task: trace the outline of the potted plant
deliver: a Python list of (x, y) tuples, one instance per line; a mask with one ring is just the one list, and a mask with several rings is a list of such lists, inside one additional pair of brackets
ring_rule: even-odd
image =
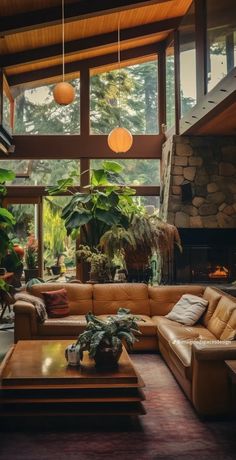
[(28, 238), (28, 240), (25, 249), (25, 263), (27, 268), (25, 270), (24, 268), (25, 278), (25, 282), (28, 282), (30, 279), (39, 277), (38, 276), (38, 242), (34, 235), (32, 233)]
[[(86, 316), (87, 325), (85, 331), (79, 335), (76, 343), (70, 346), (69, 350), (73, 349), (78, 358), (82, 361), (83, 359), (83, 354), (87, 349), (90, 358), (95, 360), (96, 365), (99, 367), (112, 367), (117, 366), (122, 350), (122, 341), (125, 341), (129, 351), (132, 350), (134, 342), (138, 340), (136, 336), (137, 335), (141, 334), (137, 323), (138, 317), (133, 316), (128, 309), (122, 308), (117, 310), (117, 315), (109, 316), (107, 320), (102, 320), (98, 318), (90, 312)], [(68, 356), (68, 350), (65, 355)]]
[(76, 254), (78, 262), (84, 261), (89, 263), (90, 267), (90, 281), (97, 282), (103, 282), (112, 281), (114, 274), (114, 266), (106, 254), (103, 253), (99, 250), (95, 248), (92, 251), (89, 246), (81, 245), (80, 244)]
[(132, 216), (129, 227), (125, 229), (119, 226), (114, 226), (101, 237), (100, 244), (101, 247), (111, 260), (118, 254), (123, 257), (124, 265), (128, 272), (128, 281), (139, 281), (148, 282), (151, 274), (151, 258), (154, 253), (159, 255), (163, 264), (165, 260), (168, 260), (173, 256), (174, 247), (175, 243), (181, 250), (181, 243), (177, 228), (161, 220), (158, 216), (154, 214), (150, 216), (143, 212)]
[(122, 178), (120, 174), (123, 168), (118, 163), (109, 161), (104, 161), (101, 169), (93, 169), (90, 184), (86, 187), (86, 191), (82, 193), (73, 190), (73, 185), (78, 177), (74, 171), (69, 178), (59, 180), (57, 187), (49, 187), (48, 191), (50, 195), (57, 195), (68, 190), (72, 193), (72, 197), (70, 201), (62, 210), (62, 217), (65, 222), (65, 226), (67, 230), (67, 234), (75, 238), (80, 234), (80, 241), (88, 246), (92, 249), (98, 246), (101, 236), (114, 225), (119, 225), (127, 229), (129, 225), (129, 216), (131, 206), (133, 210), (131, 196), (136, 193), (134, 189), (128, 187), (117, 185), (123, 182)]

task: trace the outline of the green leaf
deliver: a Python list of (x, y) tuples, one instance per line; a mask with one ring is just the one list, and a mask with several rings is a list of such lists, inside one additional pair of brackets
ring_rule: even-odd
[(62, 179), (58, 180), (57, 182), (57, 186), (48, 187), (46, 190), (48, 191), (49, 195), (57, 195), (61, 193), (61, 192), (65, 192), (67, 191), (69, 187), (73, 186), (74, 182), (74, 181), (72, 177), (68, 177), (70, 178)]
[(123, 170), (123, 167), (118, 163), (114, 161), (112, 161), (104, 160), (102, 165), (104, 169), (108, 171), (108, 172), (112, 172), (119, 173)]
[(1, 208), (0, 206), (0, 222), (4, 222), (9, 225), (14, 225), (15, 223), (15, 219), (13, 215), (5, 208)]
[(0, 183), (2, 183), (13, 180), (15, 177), (15, 173), (11, 170), (4, 169), (0, 168)]
[(91, 182), (92, 185), (95, 186), (102, 185), (106, 185), (107, 183), (106, 175), (103, 169), (94, 169), (92, 173)]
[(79, 192), (75, 194), (67, 205), (63, 208), (62, 213), (61, 215), (63, 219), (66, 219), (75, 209), (75, 208), (79, 203), (84, 204), (89, 202), (92, 198), (90, 194), (84, 194)]
[(92, 218), (91, 213), (88, 211), (84, 210), (80, 212), (79, 210), (77, 211), (75, 211), (66, 219), (65, 224), (66, 228), (71, 232), (72, 229), (80, 227), (83, 225), (87, 224)]
[(100, 209), (96, 209), (95, 216), (97, 219), (103, 222), (109, 226), (116, 225), (118, 225), (120, 221), (120, 214), (119, 214), (116, 212), (108, 211)]

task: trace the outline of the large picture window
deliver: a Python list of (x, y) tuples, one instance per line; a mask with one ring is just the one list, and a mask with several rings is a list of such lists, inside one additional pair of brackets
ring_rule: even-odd
[[(13, 182), (11, 182), (11, 185), (22, 185), (27, 186), (38, 185), (47, 186), (52, 185), (56, 185), (57, 181), (60, 179), (68, 177), (71, 172), (75, 171), (78, 175), (80, 172), (80, 160), (63, 160), (65, 159), (57, 160), (18, 160), (10, 159), (8, 160), (1, 160), (0, 168), (10, 169), (15, 172), (16, 176)], [(78, 186), (80, 179), (78, 176)]]
[(175, 72), (174, 51), (174, 47), (173, 43), (171, 43), (166, 50), (166, 121), (167, 129), (169, 129), (175, 125)]
[(122, 124), (134, 134), (156, 134), (158, 131), (157, 98), (157, 59), (144, 63), (123, 67), (119, 70), (113, 70), (102, 73), (92, 74), (90, 80), (90, 130), (91, 134), (108, 134), (112, 128), (116, 127), (119, 123), (119, 117)]
[[(115, 159), (115, 161), (120, 164), (123, 168), (121, 175), (123, 179), (123, 183), (126, 185), (141, 186), (145, 185), (160, 186), (160, 160), (156, 160), (132, 159)], [(103, 160), (91, 160), (91, 169), (96, 168), (102, 167)]]
[(196, 103), (196, 52), (195, 29), (195, 14), (194, 1), (187, 13), (184, 17), (181, 23), (179, 30), (180, 63), (180, 86), (181, 108), (181, 116), (184, 116)]
[(223, 2), (220, 0), (207, 0), (207, 31), (208, 53), (208, 92), (224, 77), (232, 70), (236, 62), (236, 15), (235, 0), (226, 0)]
[(15, 109), (14, 132), (16, 134), (51, 134), (80, 134), (80, 79), (76, 79), (70, 82), (75, 88), (76, 94), (74, 102), (67, 106), (60, 106), (54, 101), (53, 94), (54, 85), (48, 85), (22, 91), (15, 99)]

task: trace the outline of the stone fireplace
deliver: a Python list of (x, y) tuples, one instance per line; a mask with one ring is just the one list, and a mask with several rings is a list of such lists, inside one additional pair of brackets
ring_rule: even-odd
[(236, 136), (212, 136), (174, 136), (163, 145), (163, 153), (161, 191), (161, 217), (173, 224), (179, 229), (183, 247), (182, 255), (176, 251), (173, 263), (171, 282), (182, 283), (212, 283), (216, 284), (229, 283), (236, 280)]

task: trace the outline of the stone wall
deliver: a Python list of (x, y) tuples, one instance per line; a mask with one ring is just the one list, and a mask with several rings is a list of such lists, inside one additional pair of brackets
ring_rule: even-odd
[(206, 228), (236, 228), (236, 137), (224, 136), (214, 137), (204, 136), (175, 136), (163, 145), (163, 161), (161, 191), (161, 216), (169, 222), (180, 228), (193, 228), (197, 227)]

